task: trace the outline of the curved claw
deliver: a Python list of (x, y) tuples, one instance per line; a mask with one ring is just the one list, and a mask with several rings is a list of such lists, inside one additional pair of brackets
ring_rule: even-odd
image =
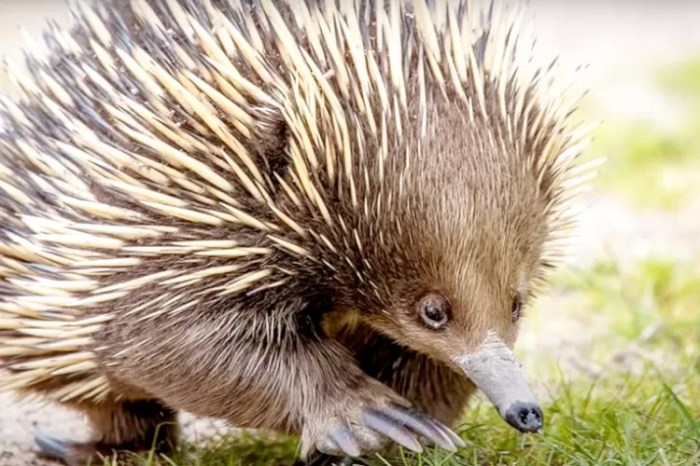
[(435, 420), (431, 420), (434, 426), (438, 429), (452, 441), (457, 447), (462, 448), (467, 446), (466, 442), (460, 437), (450, 428), (439, 422)]
[(361, 450), (353, 434), (349, 428), (343, 425), (332, 430), (330, 437), (341, 451), (345, 454), (351, 457), (356, 457), (361, 455)]
[(376, 410), (367, 410), (363, 415), (365, 425), (370, 428), (388, 437), (397, 443), (412, 451), (419, 453), (423, 451), (422, 447), (407, 428), (387, 415), (380, 411)]
[(447, 450), (453, 452), (457, 450), (452, 438), (436, 425), (438, 421), (434, 421), (420, 413), (399, 405), (395, 405), (387, 408), (383, 411), (386, 415), (399, 422), (430, 441)]
[(35, 436), (35, 442), (39, 448), (41, 454), (51, 458), (61, 460), (64, 462), (68, 462), (70, 454), (69, 453), (70, 449), (67, 443), (54, 437), (41, 433), (37, 433)]

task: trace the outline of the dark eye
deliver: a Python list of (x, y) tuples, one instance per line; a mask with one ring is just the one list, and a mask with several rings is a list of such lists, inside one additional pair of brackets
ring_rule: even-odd
[(424, 324), (428, 327), (434, 330), (440, 330), (448, 323), (451, 317), (451, 306), (447, 299), (439, 293), (435, 292), (429, 292), (422, 297), (418, 302), (418, 312)]
[(523, 307), (522, 299), (517, 294), (513, 299), (512, 303), (511, 312), (511, 320), (514, 324), (520, 319), (522, 311), (522, 305)]

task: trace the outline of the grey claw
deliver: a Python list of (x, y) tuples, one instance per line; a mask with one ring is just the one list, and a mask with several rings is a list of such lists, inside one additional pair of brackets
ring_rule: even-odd
[(409, 430), (399, 423), (380, 411), (374, 410), (368, 410), (363, 415), (364, 421), (366, 426), (380, 433), (385, 435), (397, 443), (417, 453), (421, 453), (423, 450), (419, 442), (413, 436)]
[(453, 442), (452, 438), (435, 425), (436, 423), (422, 414), (401, 406), (395, 405), (382, 410), (385, 414), (404, 425), (435, 444), (449, 451), (453, 452), (457, 450)]
[(348, 427), (343, 425), (333, 429), (330, 435), (331, 438), (343, 453), (351, 457), (356, 457), (361, 455), (361, 450), (354, 436)]
[(65, 442), (48, 435), (37, 433), (35, 436), (35, 442), (43, 455), (56, 459), (59, 459), (65, 461), (68, 459), (69, 453), (67, 444)]
[(453, 430), (439, 422), (434, 420), (432, 420), (433, 425), (438, 429), (445, 435), (458, 447), (463, 448), (467, 446), (466, 442), (453, 431)]
[(332, 437), (333, 436), (327, 436), (319, 440), (316, 445), (316, 449), (323, 454), (327, 456), (331, 456), (331, 454), (334, 454), (340, 450), (340, 448)]

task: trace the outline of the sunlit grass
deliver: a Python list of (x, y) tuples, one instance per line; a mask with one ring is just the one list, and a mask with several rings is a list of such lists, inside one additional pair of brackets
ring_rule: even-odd
[(700, 307), (700, 265), (698, 260), (692, 256), (686, 261), (658, 258), (651, 258), (626, 264), (609, 261), (596, 263), (590, 270), (564, 273), (559, 280), (570, 289), (585, 298), (584, 303), (599, 314), (605, 316), (611, 324), (609, 331), (612, 336), (624, 337), (630, 340), (642, 337), (651, 328), (657, 328), (657, 343), (664, 339), (669, 340), (684, 339), (689, 352), (697, 352), (700, 341), (700, 312), (694, 311)]
[(479, 419), (479, 425), (467, 425), (461, 435), (470, 442), (470, 447), (448, 458), (438, 449), (422, 457), (411, 456), (405, 461), (389, 464), (423, 464), (427, 466), (440, 465), (567, 465), (676, 464), (696, 464), (700, 457), (699, 441), (700, 424), (691, 414), (691, 406), (680, 398), (676, 390), (684, 390), (689, 397), (698, 396), (698, 391), (692, 382), (698, 375), (697, 370), (689, 370), (686, 379), (672, 386), (652, 367), (640, 376), (611, 375), (596, 381), (585, 383), (562, 382), (557, 388), (558, 395), (553, 403), (545, 407), (547, 415), (547, 429), (541, 434), (525, 437), (515, 433), (499, 419), (491, 407), (483, 403), (468, 413), (467, 419), (474, 418)]

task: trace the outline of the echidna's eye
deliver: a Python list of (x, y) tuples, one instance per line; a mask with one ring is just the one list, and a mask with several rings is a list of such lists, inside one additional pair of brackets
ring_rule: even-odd
[(512, 323), (516, 323), (520, 319), (522, 312), (522, 307), (523, 305), (522, 300), (519, 295), (515, 295), (513, 299), (511, 310), (511, 319)]
[(434, 330), (439, 330), (445, 327), (451, 318), (451, 307), (449, 302), (442, 294), (435, 292), (429, 292), (419, 300), (417, 305), (419, 314), (424, 324), (428, 327)]

